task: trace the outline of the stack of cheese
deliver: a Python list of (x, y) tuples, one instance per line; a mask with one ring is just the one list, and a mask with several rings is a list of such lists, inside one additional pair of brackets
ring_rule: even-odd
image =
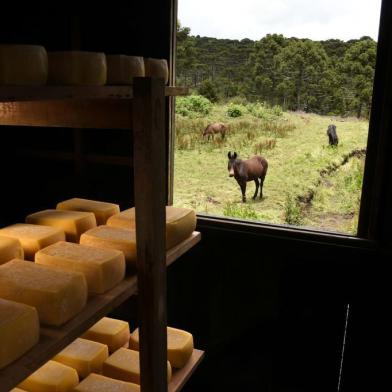
[[(108, 219), (106, 225), (102, 225), (87, 231), (81, 235), (80, 243), (101, 248), (117, 249), (123, 251), (128, 264), (135, 266), (136, 260), (136, 230), (135, 209), (131, 208), (112, 216)], [(168, 206), (166, 208), (166, 248), (169, 249), (188, 238), (196, 228), (196, 216), (193, 210)]]

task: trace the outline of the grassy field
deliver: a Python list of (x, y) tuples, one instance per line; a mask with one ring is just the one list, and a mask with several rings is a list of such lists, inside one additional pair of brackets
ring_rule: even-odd
[[(284, 113), (280, 116), (270, 115), (258, 118), (243, 109), (241, 117), (233, 118), (227, 116), (227, 105), (214, 105), (212, 110), (207, 116), (199, 118), (177, 116), (176, 135), (174, 205), (194, 208), (199, 212), (217, 215), (223, 215), (282, 224), (302, 225), (340, 232), (355, 233), (356, 229), (362, 179), (364, 155), (368, 130), (368, 122), (351, 118), (341, 118), (302, 113)], [(246, 204), (241, 203), (241, 192), (234, 178), (229, 178), (227, 168), (227, 151), (236, 151), (241, 159), (246, 159), (256, 154), (262, 155), (267, 159), (269, 166), (263, 189), (264, 199), (252, 201), (255, 186), (253, 182), (248, 183)], [(209, 122), (220, 121), (229, 124), (229, 133), (223, 141), (217, 134), (214, 140), (203, 140), (201, 133)], [(327, 126), (332, 123), (336, 125), (339, 138), (339, 147), (329, 147), (326, 132)]]

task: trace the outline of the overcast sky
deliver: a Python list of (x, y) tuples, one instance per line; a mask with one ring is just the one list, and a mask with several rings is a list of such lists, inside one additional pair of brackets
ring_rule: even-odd
[(331, 38), (338, 38), (346, 41), (366, 35), (377, 40), (381, 0), (178, 0), (178, 17), (182, 26), (190, 27), (192, 35), (206, 36), (220, 38), (240, 39), (247, 38), (254, 40), (260, 39), (269, 33), (279, 33), (287, 37), (310, 38), (316, 40), (323, 40)]

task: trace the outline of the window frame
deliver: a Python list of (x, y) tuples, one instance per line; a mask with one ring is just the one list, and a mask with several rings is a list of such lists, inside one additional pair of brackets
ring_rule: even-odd
[[(392, 114), (389, 110), (392, 106), (392, 78), (388, 71), (392, 68), (392, 4), (386, 0), (382, 0), (380, 15), (379, 35), (377, 45), (377, 53), (372, 100), (372, 107), (370, 119), (364, 173), (364, 178), (362, 186), (357, 235), (353, 235), (319, 230), (314, 228), (272, 224), (267, 222), (259, 222), (197, 213), (199, 227), (213, 228), (282, 238), (331, 243), (367, 248), (377, 248), (384, 245), (391, 245), (392, 243), (387, 237), (386, 217), (392, 217), (392, 209), (388, 201), (392, 197), (391, 184), (392, 154), (388, 154), (392, 147), (392, 139), (388, 131), (391, 127)], [(173, 204), (174, 179), (175, 100), (171, 100), (169, 110), (168, 189), (168, 203)], [(175, 82), (176, 24), (172, 22), (177, 19), (178, 0), (171, 0), (172, 4), (171, 69), (173, 73), (173, 85)]]

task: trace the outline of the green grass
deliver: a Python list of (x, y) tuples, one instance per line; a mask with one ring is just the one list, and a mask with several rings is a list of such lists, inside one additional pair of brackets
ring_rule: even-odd
[[(327, 178), (320, 182), (320, 171), (332, 165), (340, 165), (345, 155), (356, 149), (365, 148), (367, 139), (368, 122), (351, 118), (337, 118), (300, 113), (287, 113), (266, 119), (256, 117), (248, 113), (236, 118), (226, 116), (227, 106), (215, 104), (207, 117), (189, 119), (181, 116), (177, 116), (177, 127), (175, 161), (174, 205), (190, 207), (204, 213), (260, 220), (280, 224), (303, 224), (309, 226), (324, 228), (323, 219), (317, 219), (317, 214), (327, 220), (329, 216), (344, 216), (345, 220), (335, 219), (335, 226), (327, 228), (335, 231), (355, 233), (356, 229), (356, 219), (359, 201), (362, 167), (355, 169), (348, 163), (343, 166), (350, 174), (352, 180), (345, 178), (336, 183), (336, 189), (332, 192), (332, 187), (317, 193), (323, 186)], [(252, 181), (248, 183), (246, 208), (241, 202), (241, 192), (234, 178), (229, 178), (227, 168), (227, 151), (236, 151), (242, 159), (246, 159), (255, 154), (261, 154), (268, 160), (269, 166), (263, 189), (264, 196), (262, 200), (252, 200), (255, 185)], [(229, 133), (223, 141), (219, 135), (215, 135), (215, 140), (203, 140), (201, 135), (204, 128), (211, 122), (220, 121), (229, 124)], [(329, 148), (326, 133), (327, 127), (331, 122), (336, 125), (340, 143), (337, 148)], [(305, 197), (311, 193), (315, 195), (312, 205), (305, 206), (298, 202), (298, 198)], [(350, 200), (341, 192), (342, 188), (347, 189), (347, 194), (352, 195)], [(330, 198), (325, 195), (329, 192), (343, 195)], [(347, 217), (352, 217), (349, 223)]]

